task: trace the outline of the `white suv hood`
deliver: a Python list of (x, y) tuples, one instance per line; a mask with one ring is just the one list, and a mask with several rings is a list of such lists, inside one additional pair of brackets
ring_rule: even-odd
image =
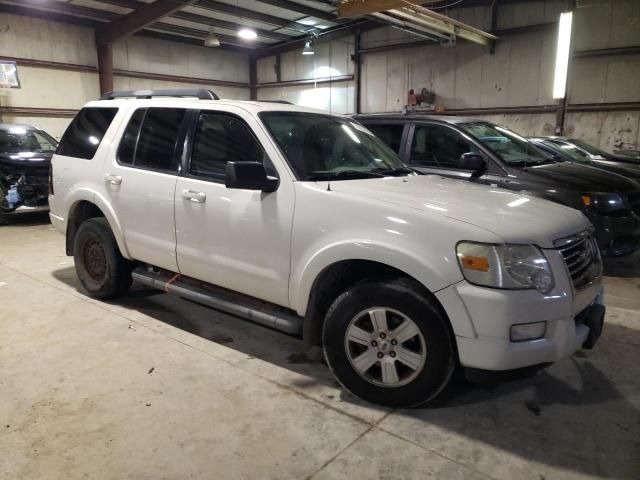
[(331, 182), (331, 190), (361, 197), (370, 198), (374, 201), (382, 201), (428, 212), (471, 224), (487, 230), (499, 236), (506, 242), (536, 244), (544, 248), (552, 248), (554, 240), (568, 236), (584, 230), (589, 226), (588, 220), (581, 212), (549, 201), (465, 181), (448, 179), (433, 175), (389, 177), (378, 179), (346, 180)]

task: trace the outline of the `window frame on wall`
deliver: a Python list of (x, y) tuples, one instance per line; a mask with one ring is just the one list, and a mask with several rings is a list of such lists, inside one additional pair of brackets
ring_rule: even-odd
[[(262, 163), (270, 176), (280, 178), (280, 176), (272, 161), (265, 147), (247, 121), (239, 115), (235, 113), (223, 110), (209, 109), (202, 109), (198, 110), (194, 110), (191, 117), (182, 158), (182, 170), (180, 176), (186, 178), (212, 183), (225, 185), (225, 177), (220, 179), (200, 174), (195, 174), (191, 173), (191, 165), (193, 152), (201, 117), (204, 115), (212, 115), (224, 117), (228, 117), (239, 122), (249, 133), (263, 154), (263, 161), (257, 163)], [(237, 160), (240, 161), (249, 161), (247, 160)]]

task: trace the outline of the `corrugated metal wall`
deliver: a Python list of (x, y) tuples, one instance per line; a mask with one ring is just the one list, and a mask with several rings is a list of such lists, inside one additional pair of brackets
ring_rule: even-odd
[[(550, 26), (538, 30), (503, 34), (492, 56), (487, 48), (461, 40), (454, 46), (427, 46), (362, 55), (361, 92), (361, 109), (363, 113), (401, 111), (406, 103), (408, 89), (425, 87), (436, 91), (437, 103), (449, 109), (499, 109), (507, 107), (547, 107), (555, 105), (552, 95), (556, 42), (556, 27)], [(569, 104), (591, 104), (621, 102), (640, 102), (640, 54), (626, 54), (572, 59), (569, 88)], [(578, 0), (576, 9), (573, 47), (575, 51), (640, 46), (640, 0)], [(640, 124), (640, 111), (602, 111), (585, 113), (568, 113), (565, 122), (567, 134), (578, 136), (609, 149), (637, 147)], [(496, 30), (502, 30), (557, 22), (560, 13), (569, 7), (567, 0), (548, 0), (500, 4)], [(341, 92), (346, 88), (342, 83), (329, 88), (324, 84), (315, 86), (280, 87), (275, 93), (270, 89), (259, 89), (259, 97), (286, 99), (328, 109), (328, 98), (336, 94), (349, 98), (343, 108), (333, 107), (335, 111), (353, 113), (350, 83), (348, 96)], [(473, 115), (507, 125), (526, 135), (554, 134), (555, 113), (546, 113)], [(362, 34), (362, 48), (372, 48), (391, 43), (416, 40), (415, 36), (390, 28), (381, 28)], [(483, 30), (490, 30), (491, 12), (489, 7), (455, 8), (448, 14)], [(290, 63), (298, 64), (305, 58), (297, 51), (281, 57), (282, 71), (290, 72), (288, 79), (309, 78), (309, 72), (292, 69)], [(275, 58), (262, 59), (258, 82), (273, 81), (272, 71)], [(329, 64), (326, 55), (316, 55), (316, 67)]]

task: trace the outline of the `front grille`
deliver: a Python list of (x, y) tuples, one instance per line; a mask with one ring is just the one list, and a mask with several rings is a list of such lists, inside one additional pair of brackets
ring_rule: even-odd
[(555, 243), (564, 260), (575, 288), (580, 289), (590, 284), (595, 279), (601, 275), (601, 270), (602, 266), (600, 256), (596, 242), (589, 232), (586, 231), (576, 235), (558, 240)]
[(632, 210), (635, 214), (640, 215), (640, 192), (636, 192), (628, 194), (628, 199), (630, 206)]

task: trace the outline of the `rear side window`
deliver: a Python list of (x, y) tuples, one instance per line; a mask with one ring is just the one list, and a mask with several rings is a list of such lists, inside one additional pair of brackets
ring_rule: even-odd
[(173, 172), (178, 170), (178, 164), (175, 153), (177, 142), (186, 110), (169, 108), (149, 108), (146, 112), (141, 127), (135, 152), (134, 167)]
[(123, 164), (128, 165), (133, 165), (137, 140), (141, 125), (147, 109), (137, 109), (134, 113), (129, 121), (121, 141), (118, 151), (118, 161)]
[(401, 145), (402, 137), (404, 128), (404, 124), (367, 124), (366, 127), (391, 148), (394, 152), (399, 153)]
[(226, 167), (227, 161), (250, 162), (263, 162), (265, 155), (264, 151), (248, 127), (240, 120), (231, 116), (214, 113), (201, 113), (195, 134), (191, 156), (190, 174), (222, 182), (225, 178)]
[(93, 108), (84, 108), (78, 113), (65, 132), (57, 150), (56, 154), (90, 160), (93, 158), (106, 132), (113, 120), (118, 110), (117, 108)]

